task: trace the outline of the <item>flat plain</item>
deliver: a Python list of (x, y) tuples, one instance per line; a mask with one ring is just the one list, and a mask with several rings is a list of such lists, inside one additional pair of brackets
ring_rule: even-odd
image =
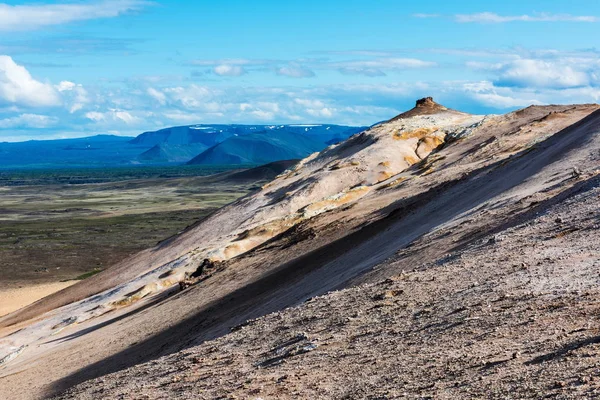
[(177, 233), (224, 205), (251, 191), (256, 185), (248, 180), (231, 182), (228, 178), (233, 167), (212, 168), (188, 167), (177, 169), (144, 167), (107, 170), (69, 170), (1, 171), (0, 176), (0, 239), (0, 301), (3, 305), (0, 311), (2, 315), (82, 279), (86, 278), (135, 253)]

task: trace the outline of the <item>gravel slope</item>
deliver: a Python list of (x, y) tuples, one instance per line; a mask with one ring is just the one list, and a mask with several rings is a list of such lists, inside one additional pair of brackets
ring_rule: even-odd
[[(490, 236), (486, 236), (443, 258), (373, 284), (368, 284), (314, 298), (300, 306), (250, 321), (233, 333), (175, 354), (82, 384), (57, 398), (65, 399), (121, 398), (125, 399), (244, 398), (280, 399), (285, 398), (428, 398), (445, 399), (468, 398), (595, 398), (600, 395), (599, 277), (600, 261), (600, 177), (584, 180), (562, 200), (539, 215)], [(390, 265), (401, 264), (403, 260), (390, 260)]]
[[(521, 316), (527, 320), (543, 313), (546, 298), (520, 294), (518, 287), (528, 284), (519, 266), (543, 252), (522, 238), (523, 247), (508, 247), (511, 238), (545, 214), (560, 213), (564, 204), (589, 212), (597, 211), (597, 193), (582, 200), (578, 197), (593, 190), (600, 165), (600, 112), (597, 105), (531, 107), (501, 116), (471, 116), (425, 102), (426, 110), (378, 126), (303, 161), (255, 194), (230, 205), (184, 233), (119, 265), (108, 278), (122, 283), (106, 293), (56, 310), (1, 340), (19, 350), (18, 343), (28, 343), (0, 372), (0, 398), (36, 398), (54, 395), (74, 386), (65, 396), (77, 397), (169, 398), (206, 396), (340, 398), (399, 396), (403, 393), (421, 394), (437, 387), (420, 387), (422, 381), (444, 381), (460, 375), (459, 387), (479, 393), (506, 393), (501, 381), (497, 392), (477, 383), (483, 369), (464, 372), (461, 366), (480, 365), (468, 360), (449, 371), (466, 344), (490, 339), (473, 353), (484, 363), (495, 362), (521, 338), (510, 336), (508, 340), (486, 334), (492, 327), (509, 325), (511, 312), (495, 314), (482, 326), (487, 305), (498, 303), (498, 286), (517, 307), (530, 301)], [(595, 270), (597, 219), (582, 219), (590, 245), (572, 242), (584, 228), (557, 233), (557, 253), (570, 246), (582, 250), (568, 264), (568, 274), (557, 270), (550, 280), (562, 288), (570, 285), (581, 260)], [(178, 292), (177, 278), (182, 269), (195, 268), (207, 254), (213, 259), (189, 288)], [(335, 293), (279, 314), (282, 310), (329, 291), (359, 284), (367, 285)], [(310, 377), (305, 383), (289, 380), (296, 369)], [(230, 328), (275, 312), (227, 336)], [(546, 337), (533, 330), (524, 346)], [(578, 308), (571, 301), (563, 311), (576, 316)], [(447, 387), (435, 397), (458, 395)], [(473, 317), (457, 310), (466, 304)], [(540, 279), (526, 293), (539, 291)], [(564, 295), (567, 302), (574, 296), (570, 288)], [(98, 304), (119, 305), (111, 308), (93, 308)], [(289, 325), (272, 322), (290, 317)], [(341, 352), (322, 353), (327, 346)], [(242, 372), (257, 380), (240, 379)]]

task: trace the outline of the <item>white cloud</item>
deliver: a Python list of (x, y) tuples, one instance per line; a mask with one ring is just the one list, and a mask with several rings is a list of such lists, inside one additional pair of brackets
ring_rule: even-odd
[(232, 58), (230, 59), (202, 59), (192, 60), (190, 63), (197, 66), (206, 66), (229, 65), (235, 65), (239, 66), (246, 65), (264, 65), (270, 62), (266, 60), (254, 60), (239, 58)]
[(309, 99), (298, 98), (294, 99), (294, 102), (302, 106), (310, 108), (321, 108), (325, 106), (326, 105), (322, 102), (323, 101), (310, 99)]
[(310, 115), (314, 117), (327, 118), (331, 118), (333, 115), (333, 110), (329, 108), (325, 107), (326, 108), (316, 109), (307, 109), (306, 112)]
[(484, 81), (479, 82), (467, 83), (462, 85), (462, 90), (470, 97), (483, 104), (484, 105), (502, 109), (527, 106), (534, 104), (541, 104), (544, 103), (535, 98), (531, 93), (516, 91), (510, 88), (497, 88), (492, 82)]
[(17, 116), (8, 118), (0, 119), (0, 129), (17, 128), (36, 128), (41, 129), (50, 127), (58, 123), (58, 118), (54, 117), (50, 117), (45, 115), (33, 114), (29, 114), (25, 113)]
[(136, 0), (105, 0), (96, 2), (76, 3), (48, 4), (18, 5), (10, 5), (0, 3), (0, 31), (19, 31), (32, 30), (54, 25), (58, 25), (78, 21), (94, 19), (115, 17), (128, 12), (139, 10), (153, 3), (148, 1)]
[(314, 99), (309, 99), (297, 98), (293, 100), (297, 104), (303, 107), (305, 113), (313, 117), (322, 118), (330, 118), (335, 114), (335, 109), (327, 106), (323, 101)]
[(274, 116), (275, 118), (275, 113), (269, 111), (259, 110), (255, 110), (251, 112), (252, 115), (260, 120), (269, 121), (273, 120)]
[(68, 109), (70, 113), (74, 113), (82, 109), (86, 105), (91, 102), (90, 101), (87, 90), (80, 84), (78, 84), (68, 81), (62, 81), (57, 85), (55, 85), (56, 90), (62, 94), (68, 104), (69, 102)]
[(57, 106), (62, 103), (55, 89), (51, 85), (37, 81), (30, 74), (25, 67), (15, 63), (11, 57), (4, 55), (0, 55), (0, 101), (26, 106)]
[(572, 66), (551, 62), (536, 60), (516, 60), (503, 67), (501, 71), (498, 83), (504, 85), (511, 85), (525, 87), (535, 87), (564, 88), (581, 86), (585, 86), (589, 84), (590, 80), (588, 76), (584, 71), (580, 71)]
[(341, 67), (337, 69), (341, 73), (345, 75), (362, 75), (370, 77), (385, 76), (387, 75), (380, 69), (375, 68), (355, 67)]
[(276, 74), (278, 75), (290, 77), (295, 78), (301, 78), (314, 77), (315, 73), (311, 70), (307, 68), (303, 67), (299, 65), (290, 64), (290, 65), (280, 67), (276, 69)]
[(139, 125), (144, 121), (140, 118), (131, 114), (130, 112), (116, 109), (112, 109), (105, 112), (91, 111), (86, 113), (85, 116), (88, 119), (97, 123), (124, 123), (127, 125)]
[(90, 111), (85, 114), (85, 117), (93, 121), (98, 122), (106, 120), (106, 116), (105, 113), (98, 112), (94, 111)]
[(436, 18), (441, 17), (441, 14), (431, 13), (416, 13), (411, 15), (414, 17), (417, 18)]
[(344, 74), (353, 74), (369, 76), (384, 76), (387, 74), (383, 71), (393, 71), (409, 69), (436, 67), (434, 66), (438, 65), (434, 62), (411, 58), (388, 57), (386, 58), (379, 58), (368, 60), (362, 60), (346, 61), (330, 63), (331, 67), (335, 68), (340, 72)]
[(162, 92), (158, 90), (151, 87), (147, 89), (147, 93), (153, 98), (161, 105), (165, 105), (166, 103), (166, 95)]
[(217, 75), (222, 76), (240, 76), (245, 74), (246, 70), (242, 67), (238, 65), (222, 64), (223, 65), (218, 65), (213, 68), (213, 72)]
[(600, 19), (595, 16), (579, 16), (568, 14), (562, 14), (540, 13), (532, 15), (522, 15), (504, 16), (490, 12), (480, 12), (482, 13), (466, 14), (458, 14), (454, 17), (456, 21), (462, 23), (499, 23), (514, 22), (518, 21), (523, 22), (589, 22), (598, 22)]
[(600, 64), (595, 60), (575, 59), (561, 58), (548, 60), (530, 59), (518, 59), (503, 63), (492, 63), (494, 64), (475, 62), (470, 62), (466, 65), (475, 69), (486, 70), (496, 74), (495, 83), (500, 86), (509, 86), (539, 88), (566, 88), (586, 86), (594, 83)]
[(193, 84), (186, 87), (180, 86), (169, 88), (165, 88), (163, 91), (167, 96), (187, 109), (197, 109), (202, 108), (204, 104), (210, 100), (215, 93), (214, 91), (206, 87)]
[(60, 92), (68, 91), (73, 90), (76, 86), (76, 84), (72, 82), (68, 81), (62, 81), (57, 85), (54, 87)]
[(163, 112), (163, 116), (176, 123), (186, 123), (190, 124), (195, 123), (200, 123), (201, 119), (198, 114), (192, 113), (188, 113), (176, 110), (171, 111)]

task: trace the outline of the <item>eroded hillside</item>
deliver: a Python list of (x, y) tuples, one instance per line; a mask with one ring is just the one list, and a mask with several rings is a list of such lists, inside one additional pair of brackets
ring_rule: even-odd
[[(442, 322), (462, 317), (459, 304), (468, 304), (475, 314), (490, 310), (472, 304), (493, 304), (501, 286), (510, 300), (521, 295), (512, 270), (542, 252), (515, 239), (541, 228), (540, 215), (565, 212), (563, 202), (572, 201), (588, 213), (598, 212), (594, 198), (600, 156), (600, 117), (597, 105), (531, 107), (502, 116), (475, 116), (448, 109), (424, 98), (414, 109), (301, 161), (257, 192), (222, 209), (189, 230), (88, 280), (0, 321), (6, 333), (18, 331), (0, 340), (0, 356), (7, 355), (0, 375), (1, 393), (22, 398), (53, 394), (89, 379), (124, 370), (74, 389), (69, 396), (93, 398), (97, 395), (160, 398), (227, 395), (264, 397), (367, 397), (372, 394), (400, 397), (398, 378), (406, 382), (404, 392), (451, 397), (466, 390), (486, 390), (486, 380), (466, 384), (477, 370), (444, 375), (461, 368), (462, 358), (470, 357), (462, 344), (484, 338), (491, 342), (475, 351), (482, 362), (493, 362), (518, 339), (514, 328), (506, 340), (484, 335), (486, 325), (477, 331), (481, 316), (449, 328), (446, 344)], [(560, 235), (557, 248), (568, 247), (571, 240), (586, 231), (590, 241), (563, 270), (552, 269), (566, 303), (575, 296), (569, 283), (580, 261), (594, 265), (595, 218), (590, 214), (577, 223), (583, 227)], [(231, 328), (338, 288), (364, 282), (369, 285), (334, 293), (278, 315), (271, 315), (223, 337)], [(430, 369), (448, 381), (448, 386), (421, 386)], [(529, 318), (541, 313), (535, 295), (522, 317)], [(490, 325), (504, 326), (500, 314), (490, 316)], [(499, 397), (508, 387), (504, 378), (497, 386)], [(240, 371), (251, 375), (248, 382), (235, 377)], [(409, 354), (421, 355), (408, 364)]]

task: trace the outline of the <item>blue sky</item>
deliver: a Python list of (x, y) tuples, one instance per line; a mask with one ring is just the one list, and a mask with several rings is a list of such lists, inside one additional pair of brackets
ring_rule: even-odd
[(290, 2), (258, 0), (184, 1), (106, 0), (102, 1), (12, 1), (0, 3), (0, 141), (86, 136), (103, 133), (130, 135), (167, 126), (200, 123), (311, 123), (374, 124), (412, 106), (416, 98), (430, 95), (447, 106), (475, 113), (498, 113), (532, 104), (597, 102), (600, 97), (600, 50), (596, 48), (600, 31), (600, 2), (594, 1), (541, 1), (389, 1), (330, 0)]

